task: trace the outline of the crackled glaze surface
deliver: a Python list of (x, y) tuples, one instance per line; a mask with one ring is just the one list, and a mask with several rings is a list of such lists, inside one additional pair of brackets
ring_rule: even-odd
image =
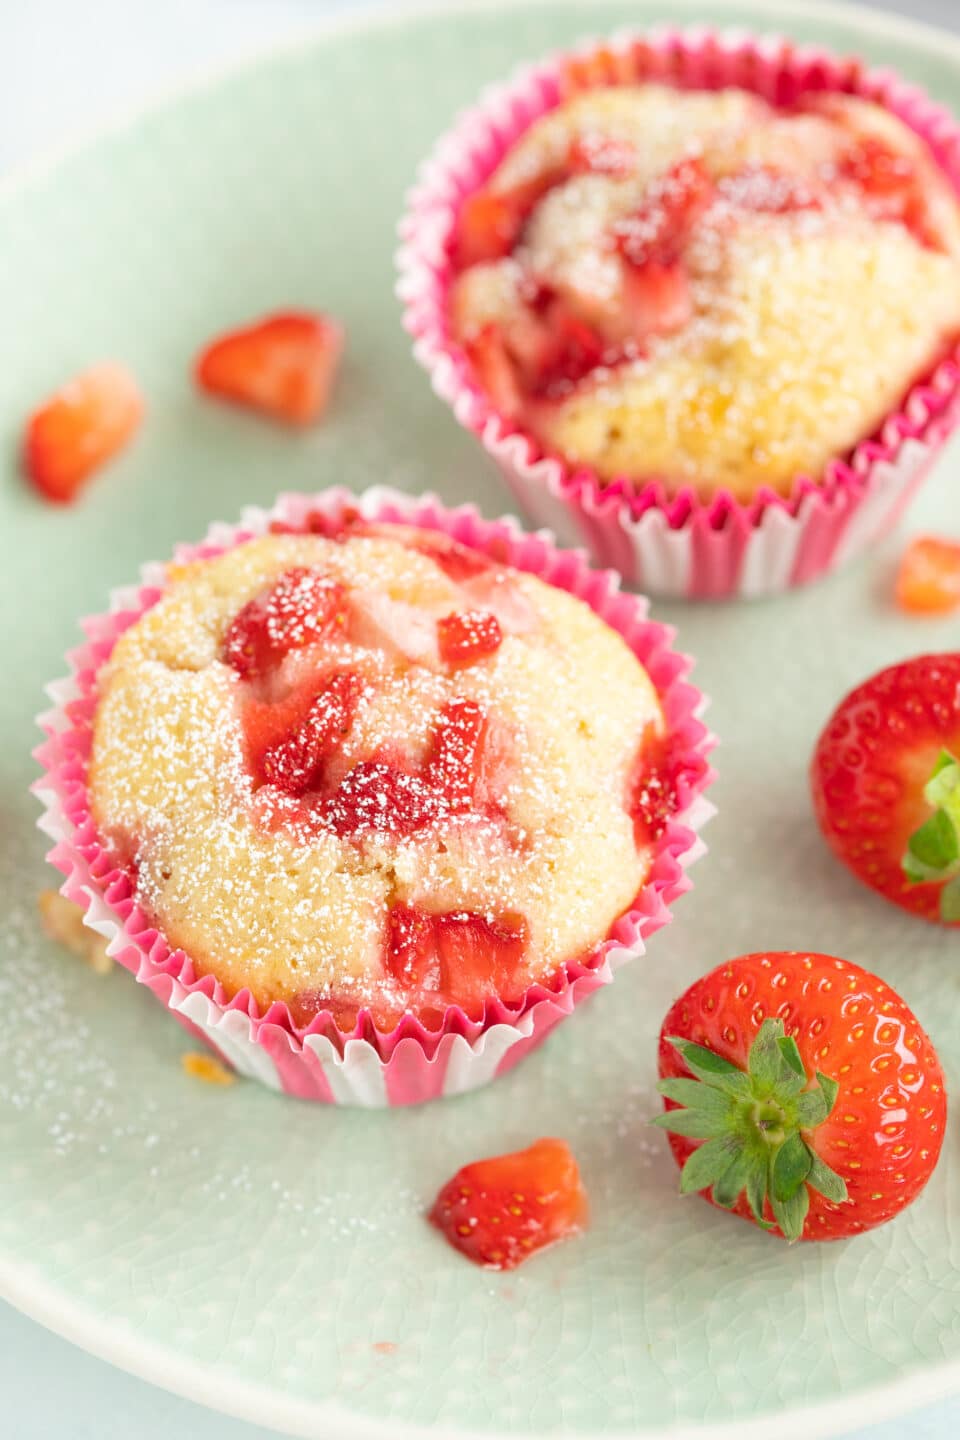
[[(0, 483), (5, 679), (0, 706), (0, 1292), (165, 1383), (302, 1433), (342, 1437), (654, 1435), (681, 1421), (767, 1437), (770, 1409), (787, 1409), (778, 1434), (818, 1434), (803, 1407), (848, 1404), (837, 1430), (960, 1382), (960, 1174), (953, 1128), (932, 1186), (901, 1220), (848, 1246), (787, 1251), (697, 1203), (675, 1201), (676, 1170), (662, 1138), (653, 1133), (656, 1028), (672, 997), (722, 956), (765, 945), (836, 949), (884, 975), (922, 1016), (957, 1087), (960, 1047), (953, 1018), (960, 993), (952, 937), (893, 912), (833, 867), (811, 817), (804, 768), (819, 727), (841, 694), (870, 671), (912, 652), (956, 644), (956, 622), (909, 623), (887, 608), (888, 572), (898, 542), (817, 589), (756, 606), (660, 608), (700, 660), (695, 678), (715, 698), (710, 721), (723, 738), (709, 851), (671, 931), (520, 1069), (473, 1097), (413, 1111), (362, 1114), (302, 1106), (248, 1085), (206, 1088), (182, 1074), (178, 1056), (192, 1045), (125, 974), (100, 979), (42, 937), (33, 898), (49, 882), (27, 786), (41, 682), (58, 672), (78, 614), (101, 608), (108, 587), (217, 517), (327, 477), (359, 488), (376, 479), (501, 511), (506, 499), (487, 459), (438, 403), (410, 358), (392, 297), (392, 223), (416, 161), (459, 104), (487, 80), (583, 31), (583, 7), (558, 4), (390, 27), (276, 60), (158, 114), (0, 200), (4, 456), (11, 456), (19, 417), (47, 387), (97, 354), (115, 354), (138, 370), (151, 401), (151, 418), (136, 448), (69, 514), (40, 509), (7, 468)], [(468, 1269), (420, 1219), (438, 1186), (461, 1162), (555, 1131), (571, 1140), (592, 1199), (592, 1230), (506, 1281)], [(351, 335), (343, 386), (328, 426), (297, 438), (194, 400), (187, 361), (211, 331), (277, 303), (278, 295), (337, 307)], [(958, 67), (948, 51), (864, 37), (855, 25), (806, 19), (795, 32), (896, 64), (946, 102), (956, 93)], [(960, 529), (957, 458), (946, 457), (909, 525)], [(665, 14), (666, 5), (601, 3), (590, 7), (593, 30)], [(758, 23), (742, 4), (725, 12), (734, 22)]]

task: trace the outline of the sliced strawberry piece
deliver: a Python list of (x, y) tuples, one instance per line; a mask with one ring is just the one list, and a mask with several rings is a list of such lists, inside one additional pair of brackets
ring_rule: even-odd
[(454, 254), (454, 263), (461, 270), (475, 264), (497, 260), (510, 254), (516, 243), (525, 218), (509, 194), (483, 190), (468, 197), (461, 208)]
[(669, 741), (648, 727), (642, 740), (633, 773), (628, 783), (627, 810), (634, 823), (634, 837), (638, 848), (642, 849), (656, 842), (662, 835), (671, 816), (676, 812), (678, 773), (672, 760)]
[(916, 166), (909, 156), (895, 152), (882, 140), (875, 136), (863, 136), (841, 158), (838, 168), (841, 175), (855, 183), (869, 195), (881, 199), (906, 196), (912, 192), (917, 180)]
[(305, 426), (320, 418), (326, 407), (346, 336), (342, 326), (327, 316), (305, 312), (286, 312), (272, 315), (251, 325), (225, 334), (206, 348), (198, 358), (194, 371), (198, 385), (209, 394), (254, 410), (291, 425)]
[(378, 834), (393, 839), (406, 837), (429, 826), (449, 812), (445, 800), (421, 778), (384, 761), (366, 760), (358, 763), (342, 780), (333, 795), (324, 800), (318, 811), (318, 819), (340, 837), (360, 837)]
[(452, 613), (436, 621), (440, 659), (451, 668), (469, 667), (494, 654), (501, 646), (504, 636), (498, 620), (492, 613), (480, 610), (471, 610)]
[(555, 168), (544, 172), (504, 191), (480, 190), (467, 197), (460, 210), (454, 247), (454, 264), (459, 269), (504, 258), (512, 252), (532, 211), (547, 192), (567, 177), (563, 169)]
[(74, 499), (85, 481), (128, 443), (142, 422), (144, 407), (140, 391), (129, 371), (114, 363), (104, 363), (83, 372), (48, 399), (28, 420), (23, 443), (23, 463), (26, 474), (40, 493), (55, 503), (68, 503)]
[(548, 322), (552, 343), (544, 355), (541, 372), (534, 379), (530, 387), (534, 393), (548, 397), (554, 397), (567, 393), (606, 361), (608, 348), (604, 338), (557, 300), (549, 307)]
[(294, 567), (282, 574), (269, 590), (247, 603), (232, 621), (225, 634), (222, 650), (223, 659), (245, 679), (256, 680), (279, 663), (291, 651), (319, 641), (337, 627), (346, 624), (346, 591), (344, 586), (321, 572), (303, 567)]
[(297, 798), (320, 784), (325, 761), (339, 749), (352, 724), (363, 682), (355, 672), (339, 672), (330, 678), (313, 701), (307, 714), (297, 729), (267, 749), (263, 757), (262, 770), (264, 781)]
[(474, 798), (480, 752), (486, 726), (486, 715), (482, 706), (470, 699), (456, 699), (447, 703), (441, 712), (436, 725), (425, 767), (425, 777), (428, 783), (443, 795), (451, 810), (458, 812), (469, 810)]
[(260, 699), (255, 693), (244, 695), (241, 712), (247, 762), (258, 783), (263, 783), (263, 757), (269, 749), (281, 743), (304, 723), (316, 694), (315, 678), (310, 684), (298, 687), (282, 698), (274, 701)]
[(575, 1159), (566, 1144), (559, 1139), (543, 1138), (524, 1151), (479, 1161), (462, 1168), (440, 1191), (428, 1217), (453, 1247), (474, 1263), (489, 1269), (503, 1270), (514, 1268), (539, 1250), (580, 1233), (587, 1222), (587, 1201)]
[(613, 236), (616, 247), (630, 265), (641, 268), (652, 262), (665, 267), (677, 261), (697, 222), (715, 200), (715, 187), (702, 162), (697, 159), (684, 159), (650, 185), (640, 209), (614, 225)]
[(567, 165), (571, 173), (596, 173), (618, 178), (626, 178), (635, 173), (637, 165), (637, 153), (635, 147), (628, 141), (594, 132), (579, 136), (572, 141), (568, 154)]
[(946, 613), (960, 607), (960, 543), (931, 536), (916, 538), (906, 550), (901, 562), (896, 583), (896, 598), (899, 605), (908, 612), (925, 613)]
[(442, 991), (472, 1018), (480, 1018), (486, 999), (498, 998), (508, 1003), (520, 1001), (528, 983), (524, 962), (528, 941), (528, 928), (523, 916), (507, 915), (493, 919), (471, 912), (453, 912), (437, 916), (436, 921)]
[(436, 963), (438, 954), (434, 916), (409, 905), (396, 903), (389, 911), (387, 921), (387, 942), (384, 963), (387, 973), (400, 984), (411, 989), (422, 987), (430, 970)]
[(490, 322), (464, 344), (465, 353), (479, 383), (497, 411), (507, 419), (516, 419), (521, 412), (523, 399), (515, 368), (500, 327)]
[(352, 506), (345, 506), (338, 516), (332, 516), (321, 510), (311, 510), (306, 517), (305, 529), (309, 533), (340, 542), (344, 541), (351, 533), (362, 533), (365, 522), (359, 510)]
[(642, 267), (624, 266), (623, 301), (623, 314), (627, 317), (632, 334), (639, 340), (652, 334), (669, 334), (683, 328), (693, 316), (693, 304), (686, 267), (680, 262), (665, 264), (651, 259)]
[(930, 217), (922, 184), (915, 162), (911, 157), (895, 151), (876, 136), (862, 136), (843, 156), (838, 166), (838, 174), (858, 187), (862, 192), (869, 212), (878, 218), (902, 223), (921, 244), (930, 248), (941, 248), (941, 242)]

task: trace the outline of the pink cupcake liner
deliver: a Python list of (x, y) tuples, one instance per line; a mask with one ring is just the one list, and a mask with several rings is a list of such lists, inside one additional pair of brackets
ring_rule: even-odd
[(339, 488), (311, 496), (283, 495), (271, 510), (245, 509), (238, 525), (214, 524), (200, 545), (178, 547), (176, 561), (212, 557), (276, 526), (302, 531), (318, 510), (333, 521), (357, 513), (367, 520), (411, 524), (438, 531), (576, 595), (622, 635), (646, 667), (660, 696), (680, 773), (676, 811), (656, 845), (650, 876), (634, 903), (587, 958), (567, 963), (550, 984), (533, 986), (516, 1008), (493, 1001), (480, 1021), (451, 1006), (439, 1031), (429, 1031), (411, 1016), (390, 1033), (380, 1032), (365, 1011), (350, 1036), (339, 1031), (330, 1012), (321, 1012), (306, 1030), (296, 1028), (286, 1005), (274, 1002), (263, 1014), (247, 989), (230, 998), (213, 976), (198, 977), (186, 953), (172, 950), (136, 903), (129, 874), (116, 868), (95, 831), (86, 783), (98, 673), (120, 635), (161, 597), (165, 583), (165, 565), (144, 565), (140, 584), (112, 594), (109, 612), (82, 621), (86, 642), (68, 654), (70, 674), (47, 688), (54, 707), (37, 718), (46, 738), (35, 752), (44, 774), (32, 787), (45, 808), (38, 825), (55, 842), (47, 857), (66, 877), (60, 892), (83, 908), (85, 923), (107, 939), (109, 954), (151, 991), (195, 1037), (202, 1038), (237, 1071), (287, 1094), (323, 1102), (374, 1107), (405, 1105), (472, 1090), (511, 1068), (596, 989), (610, 982), (617, 967), (644, 951), (646, 939), (671, 919), (670, 905), (691, 886), (685, 870), (706, 849), (696, 833), (714, 811), (704, 794), (713, 776), (706, 758), (714, 741), (698, 717), (705, 698), (684, 679), (691, 662), (671, 648), (673, 631), (648, 619), (646, 599), (620, 594), (618, 576), (589, 569), (583, 554), (556, 549), (549, 534), (526, 534), (511, 517), (487, 522), (471, 507), (448, 510), (433, 496), (414, 498), (380, 487), (357, 497)]
[(838, 90), (876, 101), (898, 116), (925, 141), (954, 187), (960, 190), (960, 130), (950, 114), (892, 73), (774, 36), (753, 39), (740, 32), (660, 28), (643, 34), (619, 33), (606, 46), (594, 41), (519, 71), (506, 84), (486, 90), (476, 107), (464, 113), (424, 162), (400, 227), (397, 288), (416, 357), (429, 373), (434, 389), (494, 458), (521, 508), (535, 524), (549, 526), (562, 544), (586, 546), (595, 562), (618, 569), (626, 581), (658, 595), (699, 598), (764, 595), (805, 583), (840, 566), (893, 527), (960, 418), (960, 345), (887, 418), (878, 435), (858, 445), (850, 457), (833, 459), (819, 481), (799, 475), (788, 498), (764, 488), (746, 505), (725, 490), (702, 502), (691, 489), (668, 497), (661, 481), (601, 480), (591, 471), (542, 452), (535, 441), (497, 413), (473, 377), (463, 351), (451, 336), (447, 316), (452, 240), (464, 199), (483, 185), (529, 125), (571, 93), (570, 66), (580, 67), (575, 88), (643, 79), (665, 80), (682, 88), (744, 87), (779, 105), (793, 103), (805, 91)]

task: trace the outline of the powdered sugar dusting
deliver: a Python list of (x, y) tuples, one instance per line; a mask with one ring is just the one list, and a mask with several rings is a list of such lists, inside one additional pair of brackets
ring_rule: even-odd
[[(197, 973), (215, 973), (233, 993), (247, 984), (260, 1003), (318, 994), (354, 1005), (391, 998), (383, 967), (386, 914), (393, 904), (414, 905), (430, 913), (476, 914), (492, 922), (520, 913), (529, 929), (526, 984), (593, 946), (641, 887), (650, 860), (636, 849), (623, 801), (626, 776), (647, 724), (663, 725), (652, 685), (626, 645), (579, 601), (528, 576), (502, 572), (496, 583), (474, 574), (453, 580), (438, 562), (393, 538), (354, 535), (342, 543), (317, 536), (269, 536), (179, 574), (168, 595), (121, 638), (103, 678), (91, 773), (92, 799), (101, 828), (136, 867), (139, 899), (172, 943), (188, 951)], [(452, 672), (430, 653), (415, 661), (387, 626), (372, 643), (358, 644), (348, 618), (314, 645), (299, 645), (257, 689), (222, 661), (222, 638), (237, 612), (293, 566), (315, 566), (352, 592), (396, 605), (401, 631), (407, 606), (436, 620), (492, 594), (508, 632), (494, 655)], [(304, 794), (259, 782), (250, 762), (250, 710), (258, 724), (288, 703), (285, 689), (331, 673), (360, 673), (355, 714)], [(463, 699), (490, 720), (469, 810), (436, 772), (443, 715)]]
[[(811, 97), (798, 109), (782, 112), (744, 91), (682, 92), (658, 84), (593, 89), (544, 116), (516, 144), (493, 177), (490, 188), (499, 192), (563, 162), (573, 143), (603, 156), (603, 145), (618, 145), (619, 169), (562, 176), (535, 204), (510, 258), (483, 266), (479, 282), (468, 268), (453, 286), (450, 312), (456, 335), (467, 342), (487, 324), (500, 326), (523, 379), (529, 369), (529, 342), (519, 322), (525, 303), (522, 274), (553, 293), (606, 344), (620, 347), (616, 362), (527, 398), (519, 421), (545, 448), (592, 467), (601, 476), (661, 477), (672, 490), (690, 483), (704, 499), (722, 487), (746, 502), (764, 485), (787, 494), (800, 474), (820, 475), (829, 460), (867, 438), (960, 331), (960, 209), (950, 187), (916, 136), (880, 107), (847, 96)], [(653, 251), (653, 270), (637, 270), (618, 253), (617, 232), (632, 226), (640, 249), (658, 233), (657, 189), (675, 166), (694, 158), (714, 184), (713, 199), (665, 258)], [(632, 147), (635, 164), (627, 171), (621, 156)], [(501, 266), (509, 267), (507, 284), (496, 279)]]

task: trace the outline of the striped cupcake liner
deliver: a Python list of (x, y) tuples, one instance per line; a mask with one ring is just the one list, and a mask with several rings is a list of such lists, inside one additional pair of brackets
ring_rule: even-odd
[(285, 1004), (275, 1003), (262, 1013), (247, 989), (230, 998), (213, 976), (198, 976), (185, 952), (171, 949), (137, 904), (129, 874), (116, 868), (98, 836), (91, 815), (86, 779), (99, 672), (119, 636), (163, 595), (165, 565), (146, 564), (139, 585), (113, 593), (109, 611), (81, 622), (87, 641), (68, 655), (70, 674), (47, 688), (53, 707), (38, 718), (45, 738), (35, 753), (44, 773), (32, 787), (44, 806), (40, 827), (53, 842), (48, 858), (66, 877), (60, 892), (83, 908), (85, 923), (108, 941), (108, 953), (146, 985), (176, 1018), (241, 1073), (288, 1094), (317, 1101), (373, 1107), (411, 1104), (474, 1089), (508, 1070), (628, 960), (643, 953), (647, 938), (670, 920), (670, 905), (690, 887), (686, 868), (705, 851), (697, 832), (714, 810), (703, 794), (713, 776), (707, 758), (713, 740), (699, 718), (705, 699), (684, 678), (691, 662), (672, 649), (673, 631), (648, 619), (646, 600), (620, 593), (616, 575), (590, 569), (582, 554), (557, 549), (548, 534), (527, 534), (510, 518), (487, 522), (471, 507), (449, 510), (433, 497), (413, 498), (380, 487), (357, 497), (343, 490), (281, 497), (272, 510), (246, 509), (238, 525), (214, 524), (202, 544), (179, 548), (176, 561), (210, 558), (277, 526), (303, 531), (318, 511), (333, 521), (357, 513), (367, 520), (415, 525), (437, 531), (578, 596), (623, 637), (646, 668), (661, 698), (679, 774), (676, 811), (656, 845), (649, 878), (635, 901), (588, 958), (566, 964), (550, 984), (533, 986), (517, 1007), (491, 1002), (480, 1021), (451, 1006), (439, 1031), (429, 1031), (410, 1015), (390, 1033), (380, 1032), (365, 1011), (349, 1035), (339, 1031), (330, 1012), (321, 1012), (306, 1030), (297, 1028)]
[(504, 85), (489, 89), (436, 144), (408, 198), (397, 259), (404, 323), (435, 390), (493, 457), (521, 509), (533, 523), (550, 527), (562, 544), (586, 546), (595, 563), (617, 569), (627, 582), (651, 593), (689, 599), (774, 594), (825, 575), (864, 550), (895, 525), (960, 418), (960, 348), (944, 359), (883, 424), (878, 435), (831, 461), (820, 480), (798, 475), (788, 497), (764, 488), (746, 505), (724, 489), (704, 502), (690, 489), (670, 496), (660, 480), (600, 479), (589, 467), (568, 465), (495, 411), (449, 330), (447, 299), (453, 276), (450, 253), (463, 200), (486, 183), (503, 158), (532, 123), (578, 91), (594, 86), (655, 80), (690, 89), (747, 88), (774, 103), (789, 105), (806, 92), (835, 90), (873, 100), (893, 112), (924, 140), (953, 185), (960, 191), (960, 130), (950, 114), (892, 73), (774, 36), (752, 38), (740, 32), (662, 28), (642, 34), (623, 33), (522, 69)]

